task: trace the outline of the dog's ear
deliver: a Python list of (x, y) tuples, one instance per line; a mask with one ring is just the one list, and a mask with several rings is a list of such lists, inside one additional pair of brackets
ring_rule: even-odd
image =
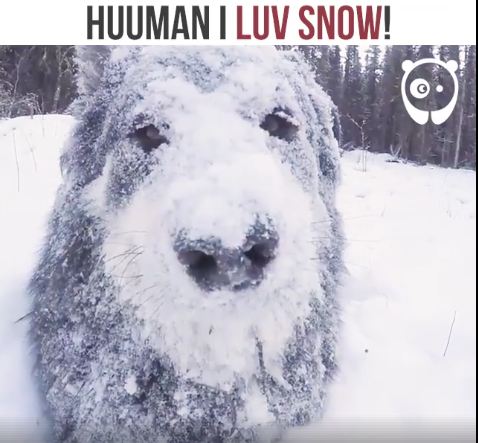
[(77, 55), (78, 75), (78, 84), (79, 94), (82, 95), (90, 96), (94, 94), (98, 88), (102, 80), (105, 67), (110, 57), (113, 48), (110, 46), (95, 46), (77, 46), (76, 51)]

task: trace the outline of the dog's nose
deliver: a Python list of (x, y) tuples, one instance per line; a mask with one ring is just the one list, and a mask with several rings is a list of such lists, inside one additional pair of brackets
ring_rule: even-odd
[(241, 247), (235, 248), (224, 247), (220, 237), (211, 237), (206, 239), (190, 240), (183, 230), (175, 237), (174, 248), (179, 260), (185, 267), (188, 273), (201, 289), (208, 291), (220, 289), (228, 289), (234, 291), (238, 291), (257, 286), (264, 279), (268, 265), (274, 260), (278, 248), (279, 238), (276, 230), (269, 225), (257, 222), (250, 229)]

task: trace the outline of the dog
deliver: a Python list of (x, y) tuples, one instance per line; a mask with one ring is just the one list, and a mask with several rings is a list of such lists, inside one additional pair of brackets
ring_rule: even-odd
[(333, 103), (316, 83), (299, 51), (262, 47), (79, 47), (79, 96), (74, 108), (78, 123), (60, 159), (64, 178), (57, 196), (41, 257), (29, 287), (33, 296), (31, 339), (36, 357), (35, 373), (52, 427), (52, 438), (62, 442), (105, 441), (224, 442), (273, 440), (287, 427), (305, 424), (322, 413), (327, 384), (335, 368), (334, 353), (339, 317), (335, 292), (342, 269), (341, 223), (335, 204), (335, 192), (340, 173), (337, 142), (333, 134)]

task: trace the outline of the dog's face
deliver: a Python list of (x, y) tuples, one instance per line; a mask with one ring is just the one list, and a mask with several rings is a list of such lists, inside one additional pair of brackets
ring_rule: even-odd
[(130, 50), (117, 49), (111, 56), (105, 75), (112, 80), (95, 152), (102, 171), (83, 185), (83, 198), (88, 211), (103, 222), (106, 234), (102, 247), (105, 271), (117, 294), (117, 303), (132, 311), (138, 342), (146, 343), (171, 362), (181, 377), (228, 392), (239, 379), (251, 386), (249, 390), (254, 411), (248, 415), (269, 414), (265, 398), (259, 401), (253, 386), (261, 361), (266, 371), (282, 384), (287, 346), (311, 313), (313, 303), (324, 303), (323, 276), (327, 267), (324, 256), (332, 237), (331, 202), (336, 171), (334, 167), (336, 143), (331, 134), (331, 116), (328, 102), (316, 85), (298, 72), (298, 63), (272, 48), (184, 49), (145, 48)]

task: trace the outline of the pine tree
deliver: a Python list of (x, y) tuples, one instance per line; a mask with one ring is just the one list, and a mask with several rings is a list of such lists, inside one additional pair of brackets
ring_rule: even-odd
[(366, 130), (368, 140), (372, 151), (378, 151), (381, 149), (380, 130), (381, 125), (380, 116), (379, 89), (379, 84), (382, 73), (382, 69), (380, 57), (381, 53), (380, 47), (375, 45), (370, 47), (366, 55), (365, 78), (365, 91), (364, 96), (365, 100)]
[[(415, 125), (412, 137), (412, 144), (411, 148), (412, 160), (413, 160), (421, 164), (425, 164), (429, 161), (434, 139), (433, 135), (434, 131), (433, 125), (430, 122), (425, 125)], [(433, 53), (434, 47), (429, 45), (422, 45), (418, 47), (417, 56), (418, 59), (433, 58)], [(425, 104), (426, 108), (431, 110), (436, 108), (435, 99), (435, 93), (430, 93), (422, 102)], [(423, 65), (429, 69), (433, 69), (433, 65)], [(429, 78), (433, 78), (433, 74), (431, 74)]]
[(383, 73), (379, 85), (379, 98), (378, 98), (380, 110), (380, 134), (378, 138), (381, 142), (381, 148), (382, 152), (387, 152), (407, 158), (409, 145), (408, 141), (410, 129), (410, 119), (403, 106), (400, 89), (400, 80), (403, 74), (402, 67), (403, 60), (410, 55), (410, 47), (396, 46), (390, 46), (386, 48), (383, 63)]
[(344, 141), (352, 143), (355, 146), (361, 146), (362, 142), (359, 126), (364, 124), (366, 120), (365, 106), (363, 94), (363, 83), (359, 50), (357, 46), (347, 46), (344, 71), (343, 92), (341, 100), (342, 124), (344, 135)]
[(328, 92), (329, 81), (331, 68), (329, 62), (329, 46), (319, 46), (303, 45), (298, 47), (303, 53), (310, 66), (311, 66), (315, 75), (315, 79), (319, 85), (320, 85)]
[(465, 69), (464, 76), (464, 87), (466, 92), (463, 105), (464, 114), (463, 125), (463, 136), (461, 160), (456, 166), (462, 165), (476, 169), (476, 45), (466, 47)]
[[(456, 130), (458, 118), (458, 105), (454, 112), (446, 122), (442, 125), (434, 126), (433, 131), (433, 139), (428, 158), (428, 161), (438, 164), (445, 167), (451, 165), (453, 161), (452, 151), (456, 141)], [(448, 102), (450, 98), (450, 92), (454, 87), (451, 75), (445, 75), (445, 70), (438, 68), (434, 77), (434, 84), (443, 86), (444, 90), (449, 93), (437, 93), (435, 105), (437, 109), (443, 108)], [(459, 46), (451, 46), (443, 45), (438, 48), (438, 55), (441, 60), (446, 62), (450, 60), (460, 61), (460, 50)]]
[(331, 47), (328, 53), (329, 57), (329, 61), (330, 71), (328, 81), (328, 87), (327, 89), (334, 103), (340, 108), (341, 104), (343, 81), (342, 62), (341, 47), (336, 45)]

